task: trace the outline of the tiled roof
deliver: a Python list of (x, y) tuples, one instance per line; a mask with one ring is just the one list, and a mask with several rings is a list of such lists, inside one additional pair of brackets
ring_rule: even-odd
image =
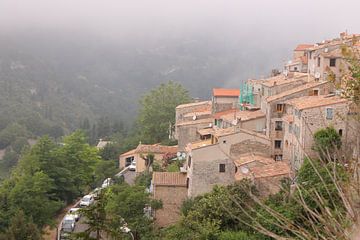
[(223, 116), (229, 114), (234, 114), (235, 111), (239, 111), (236, 109), (228, 109), (230, 110), (226, 110), (224, 111), (218, 112), (213, 115), (214, 119), (219, 119)]
[(213, 91), (213, 96), (216, 97), (238, 97), (240, 94), (240, 90), (238, 89), (230, 89), (218, 88), (214, 88)]
[(136, 147), (136, 152), (139, 153), (173, 153), (177, 153), (178, 148), (177, 144), (176, 146), (166, 146), (158, 144), (151, 145), (139, 144), (137, 148)]
[(300, 44), (293, 50), (296, 51), (303, 51), (314, 46), (313, 44)]
[(120, 155), (121, 156), (126, 156), (136, 154), (136, 149), (133, 149)]
[(177, 122), (176, 126), (182, 126), (191, 125), (200, 124), (213, 123), (214, 119), (212, 118), (207, 118), (205, 119), (192, 120), (178, 123)]
[(278, 100), (284, 97), (289, 96), (296, 93), (309, 89), (315, 87), (320, 86), (324, 84), (328, 84), (330, 82), (320, 82), (312, 81), (300, 86), (294, 88), (283, 92), (279, 94), (267, 97), (266, 100), (267, 102), (271, 102), (277, 100)]
[(212, 128), (206, 128), (202, 129), (199, 129), (197, 132), (202, 136), (212, 134), (214, 133), (214, 129)]
[(265, 115), (261, 110), (249, 111), (247, 110), (243, 111), (237, 110), (235, 114), (233, 113), (229, 113), (222, 116), (221, 119), (222, 119), (227, 122), (232, 122), (234, 119), (235, 116), (237, 120), (241, 121), (241, 122), (255, 119), (265, 117)]
[(258, 133), (254, 131), (241, 128), (235, 129), (235, 127), (231, 127), (223, 129), (217, 128), (215, 128), (215, 133), (213, 134), (217, 137), (220, 137), (235, 134), (240, 133), (244, 133), (252, 136), (261, 138), (266, 140), (270, 140), (269, 139), (266, 135)]
[(185, 108), (189, 107), (198, 106), (205, 105), (209, 105), (211, 108), (211, 103), (212, 105), (211, 101), (200, 101), (202, 102), (197, 102), (185, 104), (178, 105), (176, 108), (177, 109)]
[(173, 153), (177, 153), (178, 149), (178, 146), (166, 146), (158, 144), (149, 145), (143, 144), (139, 144), (136, 149), (134, 149), (120, 155), (121, 156), (126, 156), (135, 154), (140, 153), (151, 153), (158, 154)]
[(153, 172), (153, 176), (152, 181), (155, 186), (187, 186), (187, 177), (185, 173), (175, 172)]
[(206, 139), (208, 140), (201, 140), (189, 143), (188, 146), (188, 148), (193, 149), (195, 149), (203, 147), (210, 145), (212, 145), (212, 143), (211, 139)]
[(286, 102), (286, 103), (291, 105), (295, 107), (300, 110), (314, 108), (330, 105), (349, 102), (347, 101), (349, 100), (340, 97), (338, 96), (329, 96), (324, 95), (320, 96), (308, 96), (292, 99)]
[(184, 114), (183, 117), (186, 118), (196, 116), (202, 116), (211, 115), (212, 113), (212, 111), (207, 109), (205, 109), (201, 111), (196, 111)]
[(340, 48), (336, 48), (338, 49), (335, 49), (326, 53), (322, 53), (319, 55), (321, 55), (326, 58), (343, 58), (342, 49)]
[(244, 165), (252, 162), (257, 161), (263, 164), (271, 164), (275, 162), (273, 158), (255, 154), (248, 154), (240, 156), (235, 160), (234, 161), (235, 165), (238, 166)]
[(251, 170), (253, 174), (255, 179), (269, 177), (273, 177), (283, 175), (289, 175), (291, 171), (290, 172), (290, 167), (288, 163), (280, 161), (276, 162), (274, 162), (274, 163), (262, 166), (253, 167)]
[(283, 74), (281, 74), (277, 76), (266, 79), (262, 84), (263, 85), (267, 87), (272, 87), (281, 85), (286, 84), (290, 84), (294, 82), (307, 80), (305, 79), (307, 78), (307, 74), (306, 73), (302, 73), (294, 72), (294, 76), (292, 77), (287, 77)]

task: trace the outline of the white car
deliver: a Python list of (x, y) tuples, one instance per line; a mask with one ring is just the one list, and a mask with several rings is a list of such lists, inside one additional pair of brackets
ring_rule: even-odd
[(70, 214), (66, 214), (62, 222), (62, 230), (65, 232), (72, 232), (74, 230), (75, 226), (75, 224), (76, 220), (74, 215)]
[(75, 216), (74, 217), (77, 222), (80, 218), (80, 211), (79, 213), (80, 208), (71, 208), (69, 211), (69, 215)]
[(93, 204), (94, 200), (94, 196), (92, 195), (85, 195), (80, 202), (80, 207), (84, 207), (89, 206), (92, 204)]
[(131, 171), (135, 171), (136, 169), (136, 161), (132, 161), (131, 164), (130, 164), (128, 169)]
[(108, 178), (104, 180), (102, 184), (101, 188), (105, 188), (111, 185), (112, 183), (112, 179), (110, 178)]

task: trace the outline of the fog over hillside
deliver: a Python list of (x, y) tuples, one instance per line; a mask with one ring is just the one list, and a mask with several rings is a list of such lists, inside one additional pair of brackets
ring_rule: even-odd
[[(44, 91), (53, 104), (61, 105), (65, 99), (75, 106), (82, 106), (83, 112), (63, 120), (63, 122), (72, 122), (72, 129), (83, 116), (106, 115), (124, 120), (129, 123), (135, 116), (139, 98), (147, 91), (163, 82), (173, 80), (182, 83), (190, 92), (193, 97), (208, 98), (212, 87), (238, 87), (242, 80), (267, 75), (272, 68), (281, 68), (283, 62), (290, 58), (292, 50), (297, 43), (320, 41), (324, 39), (337, 36), (340, 31), (360, 32), (360, 27), (356, 10), (360, 4), (356, 1), (343, 1), (341, 5), (346, 6), (346, 13), (325, 0), (315, 1), (305, 0), (298, 3), (283, 0), (267, 1), (167, 1), (163, 0), (147, 1), (90, 1), (82, 0), (48, 1), (44, 0), (20, 1), (1, 0), (0, 8), (0, 81), (15, 81), (18, 89)], [(60, 123), (64, 127), (70, 123)]]

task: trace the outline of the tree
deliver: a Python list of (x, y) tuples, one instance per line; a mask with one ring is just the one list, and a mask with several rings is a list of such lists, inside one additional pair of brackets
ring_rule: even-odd
[(42, 239), (41, 231), (36, 226), (31, 219), (26, 219), (24, 212), (20, 210), (14, 216), (10, 221), (10, 225), (9, 227), (4, 234), (0, 234), (0, 240), (38, 240)]
[(332, 127), (327, 127), (327, 128), (316, 131), (314, 135), (314, 147), (313, 147), (319, 154), (322, 160), (326, 161), (329, 159), (333, 159), (335, 155), (340, 148), (342, 144), (341, 139), (341, 137), (336, 130)]
[(158, 88), (154, 89), (144, 96), (140, 101), (140, 107), (138, 119), (139, 131), (143, 141), (147, 143), (156, 143), (161, 142), (169, 138), (169, 131), (170, 125), (173, 126), (175, 122), (175, 107), (181, 104), (190, 102), (190, 98), (187, 90), (183, 88), (180, 84), (171, 81), (165, 84), (161, 84)]
[(106, 206), (106, 196), (107, 195), (102, 192), (101, 192), (97, 201), (93, 204), (86, 208), (81, 209), (81, 211), (85, 217), (86, 219), (85, 223), (88, 225), (88, 229), (83, 233), (79, 234), (75, 234), (75, 239), (91, 239), (90, 237), (91, 233), (95, 232), (96, 234), (96, 238), (94, 239), (98, 240), (102, 239), (101, 236), (105, 233), (110, 233), (108, 227), (107, 219), (106, 214), (105, 208)]
[(153, 234), (152, 223), (152, 219), (148, 218), (144, 213), (144, 209), (146, 205), (151, 206), (154, 210), (162, 206), (158, 201), (151, 199), (149, 193), (146, 192), (144, 186), (137, 186), (139, 185), (130, 186), (125, 183), (113, 185), (109, 192), (108, 198), (108, 202), (105, 209), (106, 209), (107, 218), (112, 220), (109, 225), (113, 233), (117, 233), (121, 236), (125, 236), (124, 235), (120, 228), (125, 224), (130, 228), (134, 236), (135, 240), (142, 239), (151, 239)]
[(156, 156), (152, 153), (148, 153), (150, 154), (144, 155), (139, 156), (145, 161), (146, 172), (149, 172), (149, 170), (154, 161), (155, 157)]

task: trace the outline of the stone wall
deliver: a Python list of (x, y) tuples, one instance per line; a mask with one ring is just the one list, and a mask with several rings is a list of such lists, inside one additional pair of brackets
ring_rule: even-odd
[(183, 202), (187, 197), (187, 188), (182, 186), (154, 186), (153, 193), (154, 198), (162, 201), (163, 205), (163, 209), (156, 210), (155, 215), (155, 222), (158, 227), (165, 227), (176, 223), (180, 218), (180, 209)]

